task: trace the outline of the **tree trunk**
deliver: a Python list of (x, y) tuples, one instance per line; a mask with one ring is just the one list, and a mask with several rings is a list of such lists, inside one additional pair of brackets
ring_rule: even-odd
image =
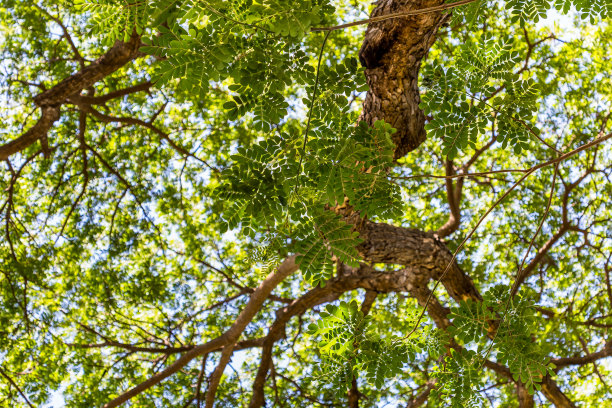
[[(437, 12), (413, 16), (389, 19), (369, 24), (365, 36), (359, 55), (360, 61), (366, 69), (365, 74), (370, 88), (366, 96), (360, 120), (364, 120), (371, 125), (377, 120), (384, 120), (398, 130), (392, 137), (396, 147), (394, 157), (398, 159), (419, 146), (426, 138), (424, 127), (425, 117), (419, 106), (420, 101), (418, 85), (418, 75), (421, 62), (435, 41), (437, 31), (443, 23), (447, 21), (449, 14)], [(431, 7), (445, 3), (441, 0), (379, 0), (371, 15), (373, 17)]]

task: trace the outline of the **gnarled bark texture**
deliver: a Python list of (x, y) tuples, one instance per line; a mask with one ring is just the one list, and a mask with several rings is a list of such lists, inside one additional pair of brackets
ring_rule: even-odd
[[(364, 243), (357, 248), (365, 262), (371, 264), (378, 263), (403, 265), (399, 271), (378, 271), (366, 264), (354, 269), (340, 264), (337, 276), (328, 281), (324, 287), (315, 288), (276, 313), (277, 317), (263, 340), (261, 361), (254, 383), (250, 408), (262, 407), (265, 403), (265, 384), (272, 362), (272, 353), (275, 342), (285, 337), (285, 328), (290, 319), (317, 305), (337, 299), (342, 293), (360, 288), (379, 293), (407, 292), (424, 307), (439, 328), (446, 329), (450, 324), (448, 317), (450, 310), (438, 302), (428, 287), (430, 280), (440, 279), (450, 296), (457, 301), (469, 299), (479, 302), (482, 298), (470, 277), (463, 272), (444, 243), (432, 233), (364, 220), (347, 205), (334, 208), (348, 222), (354, 225)], [(426, 138), (424, 127), (425, 117), (419, 106), (418, 74), (421, 62), (434, 42), (437, 31), (449, 16), (441, 13), (430, 13), (422, 15), (385, 20), (369, 24), (359, 55), (370, 88), (367, 94), (360, 119), (371, 125), (377, 120), (385, 120), (398, 130), (392, 138), (396, 146), (394, 155), (396, 159), (417, 148)], [(371, 17), (441, 5), (442, 0), (379, 0)], [(543, 387), (544, 395), (558, 407), (566, 407), (569, 400), (549, 377)], [(534, 400), (519, 383), (517, 393), (522, 406), (529, 407)], [(493, 362), (487, 362), (487, 367), (512, 380), (511, 372), (505, 367)], [(409, 406), (419, 406), (424, 403), (434, 385), (430, 384), (424, 393), (411, 402)], [(349, 393), (349, 406), (358, 406), (358, 397)]]
[(365, 261), (375, 263), (397, 264), (405, 266), (411, 273), (412, 281), (406, 282), (405, 290), (409, 292), (425, 288), (430, 279), (438, 279), (443, 276), (442, 283), (453, 298), (458, 301), (467, 299), (480, 300), (481, 298), (472, 281), (459, 267), (447, 247), (431, 233), (380, 223), (374, 223), (367, 221), (359, 230), (363, 243), (357, 248)]
[[(377, 120), (385, 120), (398, 130), (393, 136), (396, 147), (394, 157), (399, 158), (418, 147), (426, 138), (424, 127), (425, 117), (419, 106), (420, 101), (418, 85), (418, 75), (421, 62), (433, 44), (439, 27), (447, 20), (448, 14), (437, 12), (414, 16), (390, 19), (369, 24), (365, 36), (359, 55), (360, 61), (366, 69), (365, 74), (370, 88), (366, 96), (360, 120), (364, 120), (371, 125)], [(371, 16), (372, 17), (432, 7), (445, 3), (441, 0), (379, 0)]]

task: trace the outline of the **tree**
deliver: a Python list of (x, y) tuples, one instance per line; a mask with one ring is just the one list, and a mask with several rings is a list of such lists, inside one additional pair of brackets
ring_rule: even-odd
[[(557, 407), (596, 406), (609, 399), (612, 314), (611, 153), (612, 78), (610, 72), (612, 3), (608, 0), (500, 1), (382, 0), (371, 6), (367, 2), (259, 0), (93, 0), (42, 2), (5, 0), (1, 8), (2, 132), (0, 136), (2, 241), (0, 398), (3, 406), (42, 406), (62, 403), (71, 407), (151, 407), (436, 406)], [(538, 24), (552, 8), (565, 23), (560, 29)]]

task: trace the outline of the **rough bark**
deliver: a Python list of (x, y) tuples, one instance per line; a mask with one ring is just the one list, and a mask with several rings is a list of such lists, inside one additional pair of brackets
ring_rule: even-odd
[(139, 55), (140, 37), (135, 35), (127, 42), (117, 41), (103, 56), (73, 75), (63, 80), (51, 88), (34, 97), (34, 104), (41, 109), (41, 116), (35, 124), (18, 138), (0, 146), (0, 160), (5, 160), (12, 155), (21, 151), (40, 140), (45, 144), (47, 135), (52, 126), (60, 117), (60, 106), (65, 103), (68, 97), (79, 94), (82, 90), (89, 87), (117, 70)]
[[(370, 88), (366, 96), (360, 120), (364, 120), (371, 125), (377, 120), (385, 120), (398, 130), (393, 136), (396, 147), (394, 155), (396, 159), (417, 148), (426, 138), (424, 127), (425, 116), (418, 106), (420, 102), (418, 83), (418, 75), (421, 62), (434, 42), (439, 27), (446, 21), (448, 14), (437, 12), (402, 18), (389, 19), (369, 24), (365, 36), (359, 55), (362, 65), (366, 68), (365, 75)], [(441, 0), (379, 0), (371, 15), (373, 17), (437, 6), (445, 2)]]
[[(392, 138), (396, 146), (394, 156), (396, 160), (416, 148), (426, 139), (424, 127), (425, 117), (419, 106), (418, 74), (421, 62), (434, 42), (437, 31), (446, 20), (448, 15), (440, 13), (432, 13), (408, 18), (386, 20), (369, 24), (359, 55), (370, 88), (365, 99), (361, 119), (371, 125), (377, 120), (385, 120), (398, 130)], [(442, 278), (442, 283), (455, 300), (482, 299), (471, 279), (461, 270), (444, 244), (430, 233), (359, 220), (357, 215), (349, 213), (347, 219), (356, 225), (364, 242), (358, 249), (366, 262), (376, 263), (399, 264), (405, 267), (400, 273), (391, 274), (370, 270), (364, 275), (364, 265), (356, 271), (346, 267), (342, 275), (345, 284), (350, 280), (359, 287), (382, 292), (397, 290), (407, 291), (416, 298), (420, 305), (428, 307), (428, 312), (439, 328), (446, 328), (450, 323), (447, 318), (448, 310), (432, 297), (427, 285), (429, 280)], [(442, 0), (379, 0), (370, 17), (374, 17), (443, 4)], [(570, 407), (574, 406), (551, 378), (547, 377), (542, 385), (543, 394), (557, 407)], [(488, 367), (511, 379), (508, 369), (490, 361)], [(519, 386), (519, 399), (522, 405), (528, 407), (533, 398), (524, 395), (524, 388)], [(449, 221), (448, 230), (452, 231), (460, 216), (457, 205)]]
[(444, 244), (432, 233), (380, 223), (374, 223), (366, 221), (359, 230), (363, 242), (358, 248), (360, 254), (366, 262), (404, 265), (411, 273), (411, 279), (405, 282), (405, 290), (409, 292), (425, 288), (430, 279), (438, 279), (444, 274), (442, 283), (453, 298), (458, 301), (467, 299), (480, 300), (480, 296), (469, 276), (465, 274), (454, 260), (452, 254)]
[[(430, 279), (440, 279), (450, 262), (451, 266), (442, 279), (442, 283), (450, 295), (456, 300), (472, 299), (480, 301), (481, 297), (471, 280), (452, 259), (452, 255), (445, 245), (431, 233), (388, 225), (367, 222), (362, 226), (360, 236), (365, 240), (358, 249), (365, 260), (374, 263), (398, 264), (406, 266), (401, 270), (393, 273), (376, 271), (365, 265), (357, 269), (345, 267), (340, 277), (346, 285), (382, 292), (403, 291), (409, 292), (423, 307), (427, 306), (429, 314), (439, 328), (446, 329), (450, 324), (447, 317), (449, 310), (443, 306), (433, 297), (427, 301), (430, 296), (430, 291), (427, 286)], [(575, 407), (552, 378), (546, 377), (542, 383), (542, 393), (558, 408)], [(511, 373), (504, 366), (504, 370), (494, 370), (512, 380)], [(335, 283), (337, 288), (340, 283)]]
[(519, 408), (534, 408), (534, 400), (533, 395), (530, 395), (527, 389), (523, 384), (519, 382), (516, 387), (517, 391), (517, 396), (519, 403)]
[[(379, 263), (402, 265), (399, 271), (378, 271), (366, 264), (358, 268), (340, 267), (337, 276), (328, 281), (325, 287), (316, 287), (277, 312), (275, 320), (264, 338), (236, 344), (241, 333), (260, 308), (274, 286), (296, 269), (294, 263), (278, 269), (287, 271), (283, 275), (277, 274), (270, 284), (253, 292), (251, 300), (230, 329), (220, 337), (191, 350), (162, 372), (111, 402), (107, 407), (113, 407), (159, 382), (177, 371), (194, 358), (226, 346), (239, 348), (248, 344), (262, 347), (261, 361), (253, 385), (253, 393), (249, 408), (264, 407), (266, 379), (271, 368), (274, 344), (285, 336), (285, 328), (290, 319), (317, 305), (335, 300), (344, 292), (361, 288), (375, 292), (408, 292), (425, 308), (438, 326), (445, 330), (450, 324), (448, 318), (449, 310), (437, 301), (428, 288), (429, 280), (440, 279), (451, 297), (458, 301), (467, 299), (480, 300), (479, 292), (468, 275), (463, 272), (444, 243), (432, 233), (361, 220), (357, 214), (347, 214), (347, 220), (354, 223), (363, 241), (358, 250), (366, 263)], [(418, 72), (422, 60), (433, 43), (438, 29), (446, 20), (446, 15), (441, 13), (430, 13), (398, 19), (391, 19), (373, 23), (368, 26), (365, 39), (359, 55), (361, 62), (366, 68), (366, 76), (370, 89), (367, 93), (361, 118), (370, 124), (377, 120), (385, 120), (398, 130), (394, 137), (396, 159), (417, 148), (425, 139), (424, 123), (425, 117), (419, 107)], [(443, 0), (379, 0), (371, 16), (377, 16), (440, 5)], [(571, 403), (552, 379), (546, 377), (542, 391), (557, 407), (573, 407)], [(488, 361), (484, 365), (511, 379), (510, 371), (502, 365)], [(65, 99), (72, 95), (57, 91), (53, 99)], [(212, 392), (206, 397), (212, 402), (215, 396)], [(229, 359), (232, 351), (228, 348), (225, 358)], [(76, 89), (71, 85), (66, 85), (66, 89)], [(358, 398), (354, 398), (353, 405), (357, 404)], [(41, 99), (50, 98), (50, 94)]]
[[(342, 264), (339, 268), (338, 275), (327, 282), (325, 286), (313, 289), (286, 307), (277, 311), (277, 316), (263, 341), (261, 361), (253, 386), (253, 393), (249, 408), (264, 407), (265, 400), (264, 385), (272, 361), (272, 352), (275, 342), (285, 337), (285, 327), (290, 319), (319, 304), (330, 302), (338, 298), (342, 293), (361, 288), (375, 293), (406, 292), (411, 293), (423, 307), (429, 294), (428, 281), (440, 277), (450, 262), (452, 267), (442, 281), (449, 292), (459, 300), (467, 298), (481, 299), (469, 276), (465, 275), (453, 260), (450, 251), (433, 234), (389, 225), (367, 222), (361, 226), (361, 233), (364, 243), (359, 248), (364, 260), (374, 263), (388, 263), (406, 266), (398, 271), (378, 271), (366, 264), (362, 264), (359, 268), (352, 268)], [(450, 311), (433, 299), (428, 305), (428, 311), (438, 326), (442, 328), (448, 327), (450, 323), (446, 317)]]

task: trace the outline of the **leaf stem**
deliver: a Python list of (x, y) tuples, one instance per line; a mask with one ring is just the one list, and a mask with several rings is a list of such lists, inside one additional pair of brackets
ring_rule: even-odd
[[(313, 91), (311, 96), (311, 100), (308, 115), (307, 122), (304, 134), (304, 139), (298, 167), (298, 171), (296, 183), (290, 197), (288, 201), (288, 205), (290, 205), (292, 198), (296, 193), (297, 187), (300, 181), (299, 178), (302, 172), (303, 160), (305, 154), (308, 137), (308, 134), (310, 130), (311, 123), (314, 105), (317, 93), (319, 80), (320, 76), (320, 68), (323, 54), (325, 46), (331, 31), (326, 32), (326, 33), (321, 46), (318, 58), (315, 81)], [(287, 211), (287, 216), (286, 223), (288, 223), (289, 211)]]

